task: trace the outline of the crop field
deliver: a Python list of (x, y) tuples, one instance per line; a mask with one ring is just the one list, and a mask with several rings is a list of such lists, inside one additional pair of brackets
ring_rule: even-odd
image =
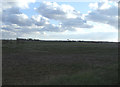
[(14, 41), (10, 40), (12, 41), (3, 41), (2, 46), (2, 81), (3, 85), (111, 85), (118, 84), (118, 43), (97, 43), (77, 42), (50, 42), (30, 41), (26, 41), (20, 42)]

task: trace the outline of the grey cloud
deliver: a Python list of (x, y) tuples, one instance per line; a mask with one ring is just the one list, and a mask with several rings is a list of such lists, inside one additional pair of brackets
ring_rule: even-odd
[(13, 7), (11, 8), (5, 9), (3, 10), (3, 14), (20, 14), (22, 13), (18, 10), (21, 10), (17, 7)]
[[(37, 12), (43, 16), (48, 17), (46, 18), (57, 20), (62, 23), (62, 29), (63, 29), (67, 30), (66, 29), (70, 30), (74, 29), (72, 30), (76, 30), (71, 27), (87, 28), (91, 28), (92, 26), (88, 24), (87, 25), (87, 21), (82, 19), (81, 16), (83, 15), (81, 14), (72, 7), (71, 6), (67, 8), (67, 5), (59, 5), (56, 3), (46, 2), (44, 2), (40, 4), (39, 8), (36, 9)], [(69, 16), (71, 17), (68, 17)]]
[(43, 4), (41, 5), (40, 6), (37, 10), (40, 14), (48, 18), (52, 19), (56, 19), (57, 20), (58, 19), (65, 18), (65, 12), (64, 12), (58, 8), (55, 9), (49, 8), (50, 7), (45, 4)]
[(86, 16), (86, 20), (88, 20), (101, 23), (107, 24), (112, 26), (116, 28), (117, 28), (118, 20), (117, 15), (118, 17), (118, 11), (117, 6), (112, 6), (106, 9), (99, 9), (100, 6), (104, 4), (105, 3), (99, 3), (98, 7), (99, 5), (98, 9), (94, 10), (87, 14), (89, 15)]
[(25, 18), (25, 15), (27, 17), (27, 15), (23, 14), (20, 12), (18, 7), (14, 7), (10, 8), (3, 10), (2, 17), (2, 22), (5, 24), (10, 24), (8, 25), (12, 24), (16, 24), (20, 26), (30, 26), (32, 23), (32, 21), (28, 18)]
[(60, 30), (62, 29), (58, 26), (50, 24), (49, 24), (45, 26), (38, 31), (44, 31), (57, 32), (61, 32), (65, 30)]
[[(72, 7), (68, 5), (58, 5), (57, 3), (51, 3), (43, 2), (45, 3), (41, 3), (39, 8), (35, 9), (41, 14), (39, 15), (34, 15), (34, 16), (30, 18), (26, 15), (20, 12), (20, 8), (19, 8), (15, 6), (9, 7), (11, 8), (3, 9), (3, 14), (2, 18), (3, 24), (9, 25), (13, 24), (17, 24), (17, 26), (21, 26), (22, 27), (21, 29), (27, 32), (25, 29), (26, 29), (25, 26), (29, 26), (29, 27), (31, 26), (32, 28), (32, 25), (36, 25), (35, 29), (33, 26), (33, 31), (37, 31), (37, 29), (41, 31), (45, 31), (58, 32), (62, 32), (66, 30), (70, 30), (71, 31), (75, 30), (74, 27), (89, 28), (93, 27), (89, 25), (88, 25), (86, 21), (80, 18), (81, 14), (80, 14)], [(61, 27), (58, 25), (54, 25), (50, 24), (49, 19), (60, 20), (58, 21), (62, 23)], [(67, 14), (68, 16), (69, 14), (73, 16), (70, 17), (76, 16), (78, 18), (67, 18)], [(40, 26), (41, 26), (44, 28), (36, 28)], [(65, 7), (67, 8), (63, 8), (65, 9), (62, 8)], [(15, 3), (10, 3), (13, 4)], [(65, 6), (69, 6), (67, 7)], [(79, 15), (79, 19), (78, 17)]]
[(17, 35), (12, 32), (3, 31), (5, 32), (3, 32), (2, 30), (2, 39), (5, 38), (3, 39), (14, 38), (19, 37)]
[(118, 14), (118, 7), (117, 6), (113, 6), (107, 9), (99, 10), (99, 9), (97, 10), (95, 10), (101, 14), (108, 16), (117, 16)]
[(61, 20), (66, 20), (67, 19), (67, 15), (70, 14), (77, 16), (81, 14), (77, 12), (74, 8), (69, 5), (58, 5), (57, 3), (45, 2), (44, 2), (40, 4), (40, 5), (36, 10), (37, 12), (46, 17), (50, 19)]
[(92, 28), (92, 25), (87, 24), (86, 20), (84, 20), (78, 17), (79, 18), (73, 18), (66, 20), (62, 22), (64, 24), (61, 24), (65, 27), (77, 27), (80, 28), (78, 27), (83, 28)]
[(11, 7), (13, 8), (10, 8), (3, 10), (2, 17), (2, 22), (5, 24), (10, 24), (8, 25), (12, 24), (16, 24), (20, 26), (32, 26), (30, 25), (34, 24), (38, 26), (41, 26), (45, 24), (46, 20), (45, 17), (41, 17), (40, 21), (38, 21), (33, 18), (27, 18), (27, 15), (24, 14), (20, 12), (20, 8), (16, 7)]
[(40, 15), (35, 15), (37, 16), (33, 16), (31, 19), (34, 24), (38, 26), (45, 26), (48, 22), (49, 24), (49, 19), (46, 18)]
[(16, 27), (12, 25), (9, 25), (5, 26), (0, 29), (4, 30), (2, 31), (4, 38), (7, 33), (13, 34), (15, 35), (9, 35), (12, 36), (22, 36), (24, 34), (29, 34), (35, 32), (39, 31), (37, 30), (39, 29), (33, 29), (35, 28), (31, 29), (27, 27), (21, 26), (23, 27)]
[(25, 19), (23, 14), (12, 14), (10, 15), (5, 15), (2, 19), (2, 21), (6, 24), (16, 24), (20, 26), (31, 26), (32, 25), (32, 21), (30, 19), (26, 18)]

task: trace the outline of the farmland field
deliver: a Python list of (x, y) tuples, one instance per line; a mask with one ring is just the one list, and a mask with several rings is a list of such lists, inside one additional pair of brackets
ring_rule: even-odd
[(48, 42), (30, 41), (18, 42), (14, 41), (10, 40), (12, 41), (3, 41), (2, 46), (2, 56), (3, 54), (2, 61), (2, 81), (3, 85), (111, 85), (118, 84), (118, 44), (116, 43), (96, 43), (76, 42)]

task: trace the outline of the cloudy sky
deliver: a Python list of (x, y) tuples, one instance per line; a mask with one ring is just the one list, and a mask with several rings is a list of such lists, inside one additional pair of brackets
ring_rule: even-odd
[(5, 39), (14, 39), (18, 37), (25, 38), (32, 38), (46, 40), (68, 40), (66, 39), (75, 40), (83, 40), (102, 41), (118, 41), (118, 3), (114, 1), (106, 0), (92, 0), (83, 2), (84, 1), (80, 0), (77, 2), (66, 2), (61, 1), (54, 2), (54, 0), (51, 3), (50, 0), (45, 1), (29, 0), (15, 0), (9, 1), (9, 2), (6, 0), (1, 3), (2, 9), (0, 9), (0, 15), (2, 20), (0, 21), (2, 24), (1, 28), (2, 30), (2, 38)]

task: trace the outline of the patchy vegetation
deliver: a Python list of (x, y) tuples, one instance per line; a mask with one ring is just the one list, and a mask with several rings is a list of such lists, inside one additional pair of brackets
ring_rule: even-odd
[(3, 47), (2, 45), (3, 55), (2, 61), (3, 65), (3, 85), (105, 85), (118, 84), (118, 44), (116, 43), (96, 43), (76, 42), (50, 42), (30, 41), (24, 41), (20, 42), (12, 41), (3, 41)]

